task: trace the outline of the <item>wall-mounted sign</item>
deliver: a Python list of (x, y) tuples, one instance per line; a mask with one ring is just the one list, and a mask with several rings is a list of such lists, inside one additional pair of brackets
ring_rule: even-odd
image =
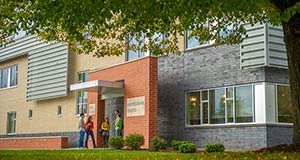
[(89, 115), (95, 115), (95, 104), (89, 104)]
[(145, 96), (143, 96), (141, 97), (127, 98), (127, 117), (137, 116), (141, 116), (145, 115)]

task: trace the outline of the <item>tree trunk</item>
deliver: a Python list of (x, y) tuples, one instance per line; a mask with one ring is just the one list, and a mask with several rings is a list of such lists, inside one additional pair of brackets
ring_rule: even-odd
[(293, 138), (293, 144), (300, 144), (300, 15), (299, 13), (295, 15), (287, 22), (282, 22), (284, 34), (284, 39), (286, 46), (288, 61), (288, 72), (291, 91), (293, 110), (294, 108), (294, 117)]

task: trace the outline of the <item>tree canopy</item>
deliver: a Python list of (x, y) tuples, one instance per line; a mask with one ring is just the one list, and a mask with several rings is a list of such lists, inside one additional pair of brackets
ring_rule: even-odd
[[(245, 31), (240, 24), (247, 23), (255, 24), (256, 23), (271, 22), (275, 24), (280, 24), (281, 20), (287, 20), (299, 10), (299, 5), (293, 5), (281, 15), (272, 1), (264, 0), (189, 0), (100, 0), (1, 0), (0, 5), (1, 9), (0, 18), (2, 22), (0, 25), (0, 44), (5, 44), (9, 41), (8, 36), (16, 33), (21, 30), (25, 31), (29, 34), (38, 34), (43, 38), (50, 41), (52, 40), (71, 43), (79, 43), (81, 47), (76, 49), (80, 53), (84, 53), (88, 54), (92, 52), (97, 56), (114, 55), (118, 55), (124, 53), (126, 47), (151, 47), (154, 54), (171, 53), (178, 53), (177, 40), (178, 35), (184, 34), (184, 31), (191, 29), (193, 31), (191, 36), (197, 35), (200, 41), (215, 40), (216, 44), (232, 44), (240, 42)], [(147, 46), (129, 46), (125, 43), (127, 38), (131, 37), (135, 38), (140, 37), (142, 33), (147, 33), (148, 38), (157, 33), (167, 34), (169, 38), (160, 43), (168, 44), (161, 48), (157, 42), (159, 39), (152, 38)], [(226, 37), (220, 36), (220, 32), (228, 32)], [(227, 27), (231, 27), (230, 31)]]

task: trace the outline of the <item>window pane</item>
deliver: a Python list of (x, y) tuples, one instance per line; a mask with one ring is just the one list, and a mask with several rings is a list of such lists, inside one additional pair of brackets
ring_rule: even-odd
[(203, 112), (202, 119), (203, 117), (202, 122), (204, 124), (208, 124), (208, 103), (202, 103), (203, 108)]
[(202, 100), (208, 100), (208, 91), (203, 91), (201, 92), (202, 94)]
[(192, 32), (193, 31), (187, 31), (186, 38), (186, 48), (193, 48), (197, 47), (201, 45), (210, 44), (208, 43), (210, 42), (206, 41), (200, 44), (199, 42), (199, 38), (196, 36), (190, 37), (189, 39), (189, 37)]
[(78, 91), (77, 102), (77, 107), (76, 111), (77, 109), (77, 114), (84, 113), (86, 113), (86, 108), (87, 102), (88, 92), (86, 91)]
[(200, 123), (200, 92), (191, 92), (186, 94), (186, 124), (189, 125), (199, 125)]
[(200, 46), (200, 44), (198, 38), (195, 36), (189, 38), (189, 37), (191, 33), (191, 31), (187, 31), (187, 33), (186, 40), (187, 38), (186, 48), (192, 48)]
[(139, 37), (136, 36), (129, 39), (129, 43), (130, 47), (131, 45), (135, 45), (131, 47), (135, 47), (137, 48), (133, 48), (129, 50), (128, 49), (127, 56), (127, 61), (133, 60), (139, 58), (140, 58), (145, 56), (145, 52), (143, 47), (145, 46), (145, 34), (143, 34)]
[(209, 95), (210, 93), (210, 108), (211, 118), (210, 122), (213, 124), (218, 124), (225, 123), (225, 96), (224, 89), (217, 89), (213, 90), (210, 90)]
[(10, 74), (10, 86), (16, 86), (17, 84), (17, 66), (14, 66), (9, 69), (11, 69)]
[(78, 83), (79, 83), (83, 82), (83, 77), (82, 73), (79, 73), (78, 76)]
[(29, 110), (29, 116), (28, 116), (30, 120), (32, 117), (32, 110)]
[(228, 100), (226, 101), (227, 109), (227, 123), (233, 123), (233, 100)]
[(83, 82), (87, 82), (88, 80), (88, 74), (89, 73), (85, 72), (83, 74)]
[(236, 119), (236, 123), (253, 122), (253, 113), (252, 94), (252, 86), (251, 85), (247, 86), (235, 87), (235, 104), (236, 110), (235, 108)]
[(1, 79), (1, 88), (7, 88), (8, 86), (8, 68), (2, 70)]
[(290, 92), (290, 88), (286, 86), (279, 86), (278, 84), (277, 88), (277, 92), (278, 106), (278, 122), (285, 123), (293, 123), (293, 110), (292, 105)]
[(233, 87), (228, 87), (230, 88), (226, 88), (226, 98), (233, 98)]
[(8, 123), (7, 126), (7, 133), (15, 133), (15, 126), (16, 120), (15, 122), (16, 114), (15, 112), (10, 112), (12, 113), (8, 113), (8, 117), (7, 122)]

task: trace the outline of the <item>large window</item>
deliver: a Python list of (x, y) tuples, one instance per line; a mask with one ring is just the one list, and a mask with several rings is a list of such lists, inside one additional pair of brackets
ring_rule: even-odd
[(16, 65), (6, 68), (2, 69), (0, 69), (0, 88), (3, 89), (15, 86), (17, 85), (18, 77), (18, 66)]
[(290, 91), (290, 87), (286, 86), (277, 85), (277, 97), (278, 115), (278, 122), (283, 123), (293, 123), (293, 109), (291, 99)]
[(16, 112), (8, 112), (7, 121), (7, 134), (14, 134), (16, 131)]
[[(79, 114), (83, 113), (87, 113), (87, 109), (86, 111), (87, 105), (87, 100), (88, 92), (86, 91), (78, 91), (77, 96), (77, 106), (76, 113)], [(86, 72), (80, 72), (82, 73), (78, 73), (78, 83), (80, 83), (88, 81), (88, 73)]]
[(189, 125), (212, 124), (239, 123), (254, 122), (253, 109), (254, 108), (252, 99), (253, 95), (253, 89), (252, 85), (246, 85), (248, 86), (243, 86), (222, 88), (206, 90), (191, 92), (186, 93), (186, 124)]

